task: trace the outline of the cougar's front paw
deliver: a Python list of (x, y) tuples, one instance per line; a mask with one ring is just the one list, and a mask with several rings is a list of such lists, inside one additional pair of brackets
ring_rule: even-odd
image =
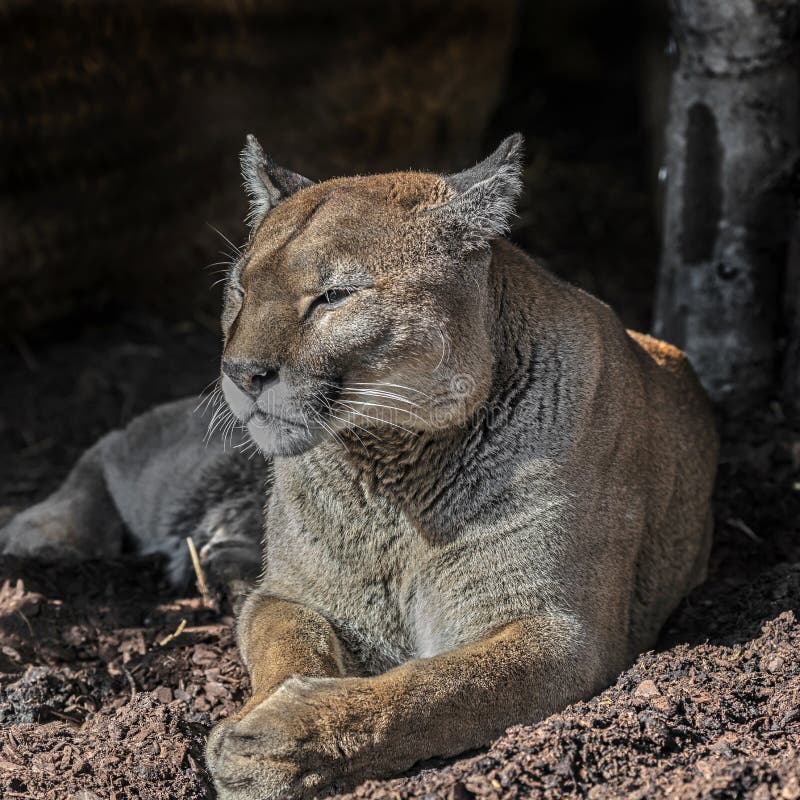
[(225, 720), (216, 726), (209, 737), (206, 750), (206, 760), (212, 775), (219, 800), (275, 800), (302, 796), (299, 765), (291, 759), (282, 758), (270, 750), (263, 736), (250, 736), (239, 731), (237, 720)]
[(328, 724), (330, 707), (328, 689), (336, 683), (336, 679), (289, 678), (265, 700), (246, 713), (222, 722), (212, 731), (207, 743), (206, 757), (220, 800), (279, 800), (310, 797), (329, 788), (344, 771), (344, 753), (335, 730)]

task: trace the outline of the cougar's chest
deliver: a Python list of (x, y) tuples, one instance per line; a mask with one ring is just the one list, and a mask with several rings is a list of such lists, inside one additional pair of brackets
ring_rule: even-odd
[(276, 482), (267, 517), (265, 544), (265, 580), (271, 590), (316, 609), (328, 619), (366, 672), (378, 673), (415, 655), (414, 602), (424, 545), (402, 512), (380, 496), (371, 493), (349, 475), (330, 470), (323, 475), (292, 464), (290, 469), (276, 469)]

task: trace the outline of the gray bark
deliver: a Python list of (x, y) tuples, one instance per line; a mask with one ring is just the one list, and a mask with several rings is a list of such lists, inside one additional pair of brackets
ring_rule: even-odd
[(686, 349), (711, 397), (731, 412), (757, 403), (775, 387), (777, 340), (788, 238), (791, 227), (793, 202), (789, 179), (798, 143), (798, 0), (671, 0), (672, 18), (677, 61), (671, 89), (666, 144), (666, 185), (663, 251), (654, 322), (656, 334)]

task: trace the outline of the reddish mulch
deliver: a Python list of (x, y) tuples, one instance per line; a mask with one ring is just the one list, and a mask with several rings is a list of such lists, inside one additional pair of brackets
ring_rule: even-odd
[[(669, 631), (675, 637), (702, 617), (711, 620), (712, 642), (680, 645), (644, 655), (604, 693), (535, 725), (515, 727), (482, 754), (385, 782), (368, 782), (353, 794), (357, 797), (580, 797), (713, 797), (800, 798), (800, 625), (794, 611), (781, 609), (800, 600), (800, 565), (775, 567), (746, 593), (740, 585), (724, 585), (699, 593)], [(213, 621), (197, 600), (152, 604), (145, 589), (123, 599), (108, 587), (131, 581), (131, 567), (145, 574), (151, 565), (129, 563), (109, 572), (86, 574), (99, 588), (84, 595), (85, 604), (73, 595), (63, 602), (6, 582), (0, 597), (4, 657), (8, 659), (0, 693), (0, 785), (3, 797), (60, 798), (86, 790), (77, 797), (177, 799), (213, 797), (203, 765), (202, 748), (208, 724), (241, 703), (246, 683), (230, 634), (230, 619)], [(158, 643), (185, 618), (184, 632), (162, 647)], [(756, 615), (768, 618), (759, 634), (752, 633)], [(4, 562), (4, 572), (21, 566)], [(724, 622), (741, 625), (739, 634)]]
[(169, 592), (159, 582), (157, 562), (130, 558), (114, 564), (90, 564), (77, 569), (45, 570), (8, 558), (0, 561), (0, 575), (24, 576), (5, 579), (0, 594), (0, 797), (63, 798), (85, 789), (102, 798), (197, 798), (213, 796), (203, 765), (203, 748), (208, 726), (242, 702), (248, 685), (231, 636), (232, 618), (204, 608), (199, 598), (167, 600)]

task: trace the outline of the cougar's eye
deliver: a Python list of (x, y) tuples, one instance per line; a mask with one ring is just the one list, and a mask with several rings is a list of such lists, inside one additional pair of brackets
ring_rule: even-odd
[(241, 287), (233, 283), (229, 283), (228, 288), (229, 296), (234, 299), (241, 301), (244, 296), (244, 292)]
[(330, 309), (335, 308), (344, 303), (356, 290), (351, 288), (332, 288), (328, 289), (312, 301), (307, 310), (306, 317), (309, 317), (317, 308)]
[(325, 304), (330, 306), (334, 306), (338, 305), (348, 298), (353, 292), (353, 290), (344, 288), (336, 288), (327, 290), (322, 296)]

